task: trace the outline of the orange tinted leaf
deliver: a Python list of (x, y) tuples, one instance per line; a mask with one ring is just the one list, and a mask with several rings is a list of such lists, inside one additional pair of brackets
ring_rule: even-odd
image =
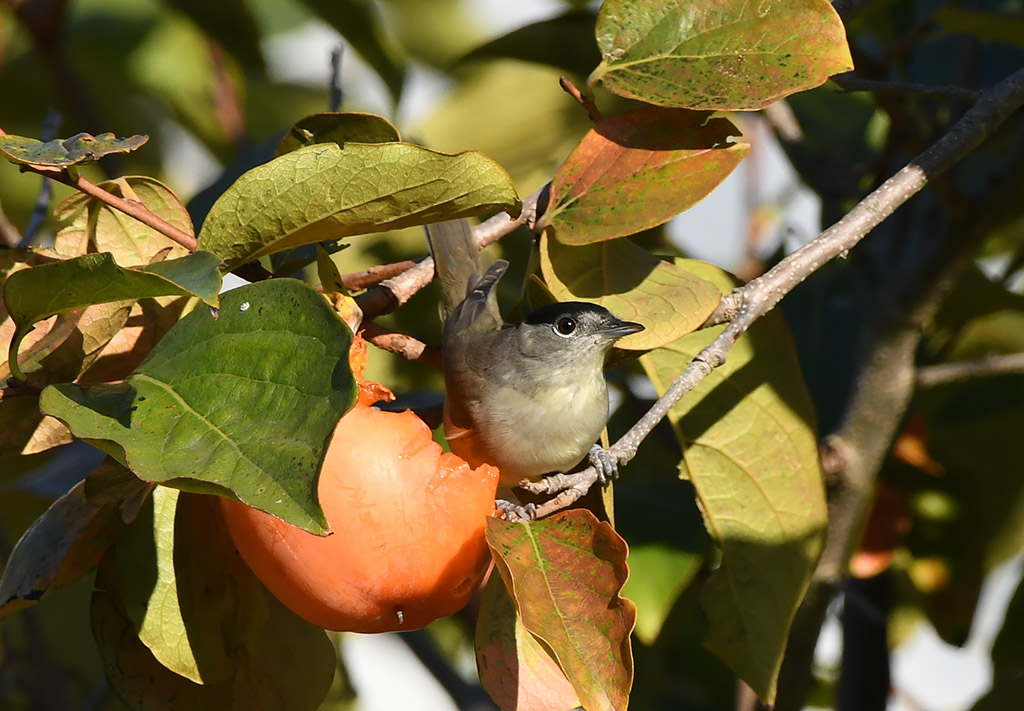
[(826, 0), (774, 0), (770, 2), (747, 2), (743, 0), (708, 0), (698, 3), (669, 0), (609, 0), (601, 7), (596, 26), (596, 39), (604, 58), (587, 82), (591, 89), (598, 81), (614, 93), (661, 106), (685, 107), (694, 109), (749, 110), (762, 108), (785, 96), (820, 85), (829, 75), (853, 68), (842, 20)]
[(626, 562), (627, 545), (607, 523), (600, 522), (587, 510), (570, 510), (541, 521), (513, 523), (495, 519), (488, 519), (487, 537), (502, 577), (513, 596), (524, 627), (549, 648), (575, 689), (581, 703), (589, 711), (625, 709), (632, 682), (633, 666), (630, 636), (636, 617), (636, 609), (632, 602), (619, 595), (628, 573)]
[(507, 711), (562, 711), (578, 707), (580, 703), (575, 691), (557, 663), (543, 646), (523, 625), (516, 613), (515, 607), (499, 575), (493, 574), (484, 591), (476, 632), (476, 652), (478, 671), (482, 684), (498, 706)]
[(558, 170), (551, 184), (550, 207), (538, 224), (538, 228), (548, 228), (559, 242), (570, 245), (581, 245), (632, 234), (661, 224), (700, 201), (728, 176), (750, 149), (746, 144), (730, 143), (729, 139), (740, 132), (725, 118), (710, 118), (708, 113), (647, 107), (631, 112), (602, 119), (591, 129)]

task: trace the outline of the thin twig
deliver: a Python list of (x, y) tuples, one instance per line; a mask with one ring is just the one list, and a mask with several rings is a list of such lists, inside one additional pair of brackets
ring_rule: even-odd
[[(843, 255), (913, 195), (968, 154), (1024, 103), (1024, 69), (1020, 69), (982, 95), (978, 102), (938, 141), (886, 181), (835, 224), (757, 279), (734, 291), (709, 319), (709, 323), (730, 322), (722, 334), (700, 352), (647, 413), (609, 449), (622, 465), (633, 459), (639, 445), (661, 419), (691, 390), (715, 368), (722, 364), (734, 343), (759, 318), (773, 309), (786, 294), (824, 264), (834, 258)], [(537, 508), (537, 517), (548, 515), (573, 503), (597, 482), (597, 471), (593, 466), (570, 475), (560, 475), (534, 482), (523, 482), (519, 485), (532, 494), (560, 494)]]
[(916, 383), (919, 388), (926, 388), (961, 380), (1007, 374), (1024, 374), (1024, 353), (997, 355), (972, 360), (925, 366), (917, 370)]
[(341, 275), (341, 282), (348, 291), (360, 291), (394, 277), (416, 266), (417, 260), (404, 260), (399, 262), (374, 266), (364, 271)]
[(383, 350), (393, 353), (411, 361), (416, 361), (437, 369), (441, 369), (441, 354), (439, 348), (424, 343), (409, 335), (389, 330), (372, 321), (364, 321), (362, 325), (362, 333), (366, 341)]
[(589, 117), (593, 123), (599, 122), (603, 117), (594, 102), (584, 95), (579, 90), (568, 77), (563, 75), (559, 79), (559, 83), (562, 89), (567, 93), (585, 109)]
[(338, 112), (343, 102), (343, 92), (341, 78), (341, 69), (343, 56), (344, 46), (339, 44), (332, 50), (330, 58), (330, 70), (328, 110), (332, 112)]
[(867, 79), (857, 76), (851, 72), (832, 76), (832, 81), (845, 91), (850, 92), (860, 92), (910, 94), (945, 97), (973, 103), (981, 96), (981, 92), (956, 86), (946, 86), (924, 85), (902, 82), (896, 82)]
[(10, 220), (4, 211), (0, 202), (0, 244), (12, 248), (18, 246), (22, 240), (22, 236), (16, 227)]

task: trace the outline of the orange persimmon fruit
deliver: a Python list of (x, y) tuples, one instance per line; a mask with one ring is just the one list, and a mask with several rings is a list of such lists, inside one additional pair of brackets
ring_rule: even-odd
[(310, 534), (264, 512), (221, 498), (223, 514), (235, 545), (253, 572), (282, 603), (313, 624), (329, 629), (368, 633), (416, 629), (462, 608), (481, 581), (490, 559), (484, 536), (486, 517), (493, 513), (499, 470), (486, 464), (474, 470), (462, 459), (450, 453), (443, 453), (426, 424), (411, 412), (389, 412), (372, 409), (371, 403), (394, 396), (380, 384), (361, 381), (364, 344), (358, 338), (350, 359), (359, 379), (360, 400), (339, 422), (327, 450), (318, 485), (319, 498), (332, 533), (325, 537)]

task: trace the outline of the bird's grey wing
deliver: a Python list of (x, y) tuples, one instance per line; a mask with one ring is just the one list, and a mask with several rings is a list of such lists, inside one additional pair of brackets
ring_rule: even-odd
[(441, 285), (443, 298), (442, 315), (445, 321), (445, 332), (459, 333), (466, 329), (496, 330), (503, 325), (494, 288), (509, 264), (503, 260), (499, 260), (485, 269), (483, 259), (479, 254), (467, 220), (459, 219), (427, 226), (428, 242), (435, 261), (435, 269)]

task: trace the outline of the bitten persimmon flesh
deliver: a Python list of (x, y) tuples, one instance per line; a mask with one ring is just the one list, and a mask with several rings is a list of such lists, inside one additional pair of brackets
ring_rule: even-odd
[(318, 484), (319, 499), (333, 534), (322, 538), (294, 527), (273, 516), (226, 499), (221, 499), (225, 519), (237, 548), (255, 574), (289, 608), (312, 623), (328, 629), (369, 633), (419, 628), (464, 606), (484, 575), (490, 557), (483, 534), (487, 516), (493, 513), (499, 470), (486, 464), (473, 471), (461, 458), (441, 450), (425, 424), (411, 412), (394, 413), (372, 409), (362, 401), (340, 420), (328, 449)]

